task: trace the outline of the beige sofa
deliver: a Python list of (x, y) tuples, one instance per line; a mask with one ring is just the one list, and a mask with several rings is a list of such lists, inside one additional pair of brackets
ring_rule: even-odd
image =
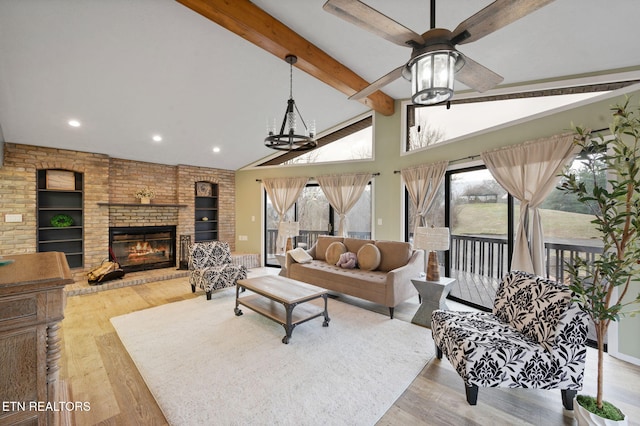
[[(287, 277), (322, 287), (334, 292), (341, 293), (371, 301), (388, 307), (391, 319), (393, 317), (394, 307), (411, 297), (419, 295), (411, 282), (424, 271), (424, 254), (422, 250), (412, 250), (410, 244), (405, 242), (364, 240), (329, 236), (320, 236), (315, 245), (300, 256), (300, 249), (288, 252), (286, 256), (285, 268)], [(344, 251), (354, 253), (358, 256), (359, 267), (352, 269), (345, 269), (336, 265), (336, 255)]]

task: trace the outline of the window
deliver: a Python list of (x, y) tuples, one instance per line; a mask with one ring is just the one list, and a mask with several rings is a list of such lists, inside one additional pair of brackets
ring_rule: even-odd
[[(551, 278), (562, 281), (566, 279), (563, 266), (570, 256), (579, 256), (588, 260), (593, 260), (596, 255), (602, 252), (603, 245), (600, 235), (592, 221), (595, 212), (591, 210), (584, 204), (578, 201), (574, 194), (569, 194), (565, 191), (554, 189), (540, 206), (540, 212), (542, 220), (547, 258), (547, 275)], [(583, 153), (574, 160), (570, 168), (575, 171), (577, 180), (584, 183), (589, 188), (593, 188), (593, 176), (586, 166), (585, 156), (595, 156), (596, 166), (599, 164), (598, 159), (599, 154), (589, 154)], [(596, 178), (604, 187), (606, 179), (604, 170), (598, 169), (596, 173)]]
[(404, 152), (408, 152), (433, 146), (437, 144), (445, 143), (464, 136), (528, 117), (602, 94), (602, 92), (577, 93), (548, 96), (526, 97), (511, 99), (498, 99), (452, 103), (450, 109), (445, 105), (421, 106), (406, 104), (406, 116)]
[(293, 151), (284, 153), (261, 164), (259, 166), (290, 164), (300, 164), (366, 160), (373, 159), (373, 120), (372, 116), (367, 116), (318, 138), (318, 147), (310, 151), (297, 152)]
[(372, 151), (373, 146), (372, 127), (370, 126), (350, 134), (337, 140), (285, 162), (284, 164), (294, 164), (317, 163), (358, 160), (365, 160), (373, 158)]
[[(316, 242), (319, 235), (333, 235), (339, 219), (334, 210), (330, 205), (324, 193), (318, 184), (308, 184), (292, 208), (287, 212), (285, 220), (299, 222), (300, 235), (294, 239), (294, 247), (302, 247), (308, 250)], [(347, 215), (348, 233), (350, 238), (371, 239), (372, 200), (371, 192), (371, 183), (369, 183), (357, 203)], [(265, 216), (266, 220), (265, 227), (265, 249), (267, 266), (278, 266), (279, 264), (276, 259), (276, 240), (278, 224), (278, 217), (265, 190)]]

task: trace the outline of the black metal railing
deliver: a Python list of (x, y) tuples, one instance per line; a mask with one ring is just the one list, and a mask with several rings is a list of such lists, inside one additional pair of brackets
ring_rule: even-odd
[[(309, 250), (317, 241), (319, 235), (327, 235), (327, 231), (323, 230), (322, 231), (308, 230), (300, 230), (300, 235), (295, 238), (293, 245), (295, 247), (303, 247)], [(277, 230), (275, 229), (267, 229), (266, 237), (267, 239), (267, 250), (268, 256), (273, 256), (276, 248)], [(371, 232), (348, 232), (348, 238), (367, 239), (371, 239)]]
[[(507, 242), (506, 238), (481, 236), (452, 235), (450, 252), (451, 268), (461, 271), (493, 278), (501, 279), (508, 270), (508, 261)], [(546, 262), (545, 269), (546, 277), (562, 282), (566, 282), (565, 263), (579, 257), (589, 262), (593, 262), (598, 254), (602, 253), (602, 245), (597, 242), (587, 243), (578, 240), (574, 241), (569, 240), (557, 241), (545, 241), (545, 252)]]
[(481, 236), (472, 236), (452, 235), (450, 253), (451, 268), (461, 271), (483, 276), (495, 278), (502, 278), (508, 269), (507, 240), (500, 238)]
[(554, 242), (545, 242), (546, 260), (546, 273), (547, 277), (568, 284), (569, 278), (565, 273), (565, 264), (573, 259), (581, 258), (591, 265), (596, 257), (604, 251), (601, 243), (592, 245)]

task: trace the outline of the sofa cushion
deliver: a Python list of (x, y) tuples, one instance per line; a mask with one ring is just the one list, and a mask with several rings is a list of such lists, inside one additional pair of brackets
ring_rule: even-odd
[(319, 236), (317, 240), (315, 252), (315, 259), (320, 260), (326, 260), (326, 253), (327, 249), (332, 242), (343, 242), (344, 239), (342, 237), (328, 236)]
[(374, 244), (374, 240), (361, 239), (349, 238), (344, 238), (343, 242), (349, 252), (352, 252), (357, 254), (361, 247), (366, 244)]
[(358, 264), (360, 269), (365, 270), (371, 271), (375, 270), (379, 267), (381, 259), (381, 255), (379, 249), (373, 244), (365, 244), (357, 251), (357, 256)]
[(345, 246), (342, 242), (334, 241), (328, 247), (326, 251), (325, 256), (326, 262), (332, 265), (336, 265), (338, 262), (342, 254), (348, 252)]
[(410, 243), (406, 242), (388, 241), (376, 241), (375, 244), (380, 251), (381, 259), (379, 267), (378, 265), (378, 270), (388, 272), (392, 270), (406, 265), (411, 257), (411, 248)]
[[(294, 263), (288, 270), (288, 274), (289, 278), (308, 283), (325, 288), (331, 291), (357, 297), (387, 306), (392, 306), (395, 301), (390, 301), (391, 305), (387, 305), (387, 274), (380, 271), (364, 271), (358, 268), (350, 269), (344, 269), (338, 266), (329, 264), (324, 261), (315, 260), (305, 264)], [(409, 285), (413, 286), (409, 280)]]
[(562, 314), (567, 308), (571, 300), (571, 292), (568, 287), (551, 280), (527, 273), (518, 271), (513, 271), (504, 278), (499, 285), (494, 303), (493, 313), (501, 320), (509, 324), (529, 338), (539, 343), (548, 350), (552, 348), (556, 335), (557, 325)]
[(288, 252), (293, 259), (298, 263), (307, 263), (313, 260), (312, 256), (306, 251), (302, 248), (298, 248), (291, 250)]

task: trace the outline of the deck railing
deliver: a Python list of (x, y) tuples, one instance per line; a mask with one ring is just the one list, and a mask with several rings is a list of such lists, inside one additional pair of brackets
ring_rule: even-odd
[[(451, 258), (451, 268), (478, 275), (501, 279), (508, 270), (507, 242), (506, 238), (479, 236), (470, 236), (452, 235), (450, 254)], [(563, 282), (567, 280), (565, 269), (566, 262), (579, 257), (589, 262), (593, 262), (598, 254), (602, 253), (602, 246), (595, 243), (591, 245), (567, 240), (562, 241), (545, 241), (545, 254), (546, 260), (545, 271), (546, 277)]]
[(486, 237), (484, 236), (472, 236), (452, 235), (450, 253), (451, 268), (461, 271), (483, 276), (495, 278), (502, 278), (508, 268), (507, 247), (507, 243), (506, 239)]
[(564, 265), (572, 259), (581, 258), (591, 265), (596, 257), (603, 252), (602, 245), (592, 245), (551, 242), (545, 242), (546, 258), (546, 273), (547, 277), (552, 278), (558, 281), (568, 283), (569, 277), (566, 275)]
[[(294, 248), (296, 246), (307, 248), (311, 248), (316, 243), (318, 236), (327, 234), (327, 231), (300, 230), (300, 235), (295, 238)], [(273, 255), (276, 246), (277, 230), (275, 229), (267, 229), (267, 248), (270, 255)], [(372, 236), (370, 232), (348, 232), (348, 236), (351, 238), (364, 239), (368, 239)]]

